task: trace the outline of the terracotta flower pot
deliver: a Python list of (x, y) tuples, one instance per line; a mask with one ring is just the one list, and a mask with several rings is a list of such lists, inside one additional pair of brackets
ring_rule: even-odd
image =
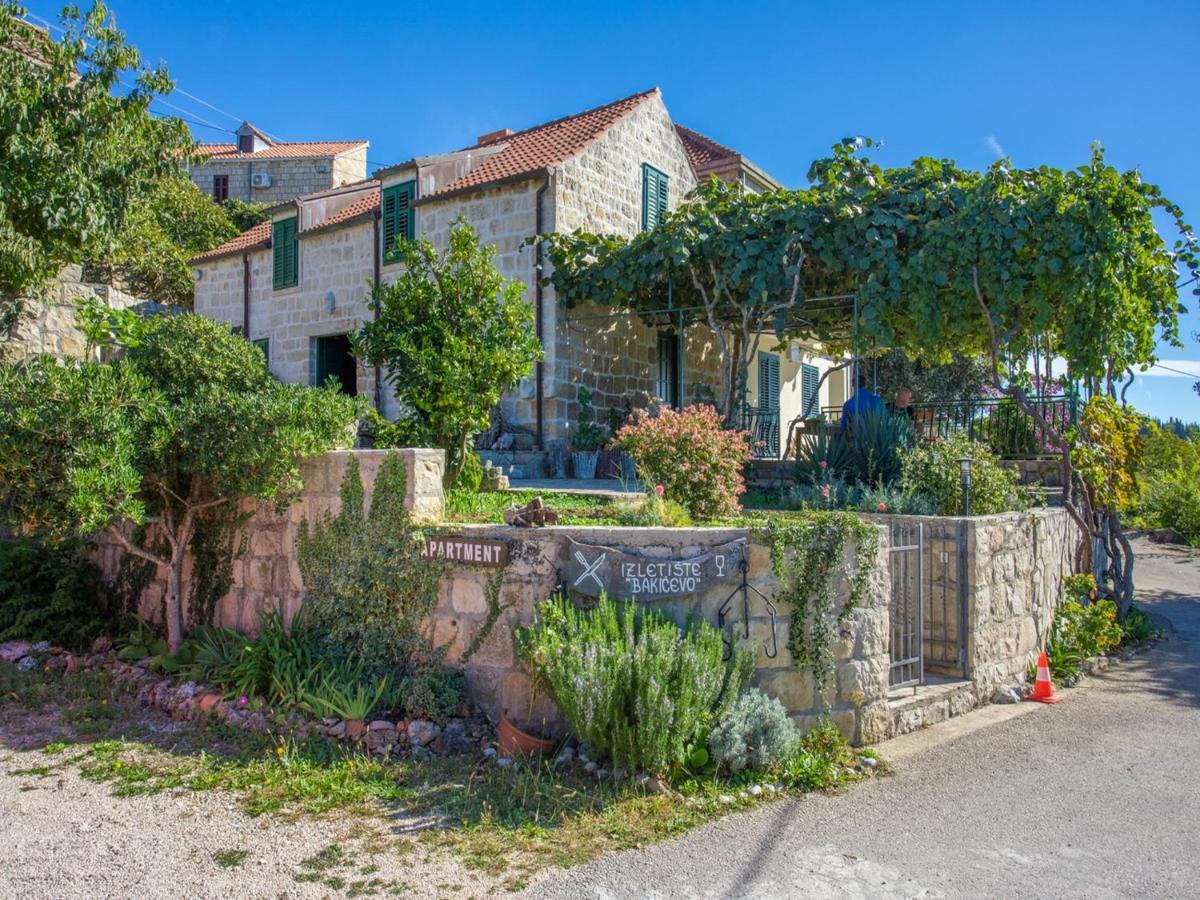
[(502, 752), (506, 755), (527, 757), (536, 754), (550, 754), (556, 746), (556, 741), (539, 738), (523, 731), (515, 726), (507, 717), (507, 710), (503, 710), (498, 731), (498, 743)]

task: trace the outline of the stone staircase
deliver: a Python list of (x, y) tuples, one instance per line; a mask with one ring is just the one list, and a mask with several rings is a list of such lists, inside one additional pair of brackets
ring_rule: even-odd
[(968, 712), (981, 702), (974, 686), (970, 681), (928, 677), (927, 684), (897, 689), (889, 694), (889, 708), (893, 724), (892, 737), (899, 736)]

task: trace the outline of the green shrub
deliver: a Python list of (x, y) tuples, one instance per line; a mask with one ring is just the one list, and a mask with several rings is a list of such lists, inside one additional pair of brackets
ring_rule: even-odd
[(364, 493), (356, 459), (349, 457), (341, 488), (342, 508), (337, 516), (301, 530), (298, 540), (298, 559), (306, 592), (304, 619), (317, 638), (321, 656), (360, 663), (373, 681), (384, 675), (402, 675), (429, 661), (433, 649), (419, 626), (435, 605), (443, 567), (422, 558), (423, 536), (404, 507), (406, 484), (405, 467), (397, 454), (389, 453), (378, 470), (370, 512), (364, 516)]
[(411, 718), (429, 719), (438, 722), (443, 722), (454, 714), (466, 689), (465, 673), (461, 670), (445, 666), (432, 666), (418, 671), (400, 680), (392, 701), (394, 706), (398, 706)]
[(468, 493), (477, 493), (483, 484), (484, 474), (483, 466), (478, 456), (474, 453), (467, 453), (464, 458), (464, 465), (452, 487)]
[(799, 740), (795, 751), (782, 767), (781, 780), (785, 786), (793, 790), (808, 791), (823, 789), (837, 782), (843, 769), (854, 763), (854, 753), (849, 743), (836, 726), (827, 720)]
[(749, 652), (742, 651), (728, 664), (724, 662), (721, 634), (707, 623), (694, 621), (683, 631), (655, 610), (637, 610), (634, 603), (619, 604), (603, 596), (594, 609), (582, 610), (562, 596), (540, 604), (535, 622), (520, 634), (521, 649), (535, 676), (542, 681), (581, 741), (595, 754), (608, 754), (616, 766), (661, 775), (684, 763), (693, 740), (705, 737), (713, 721), (718, 720), (739, 694), (753, 664)]
[(334, 717), (349, 720), (365, 720), (391, 696), (393, 685), (389, 676), (385, 675), (375, 680), (369, 679), (361, 666), (343, 663), (325, 667), (305, 688), (300, 703), (311, 715), (321, 718)]
[(1056, 607), (1053, 628), (1053, 638), (1086, 658), (1103, 654), (1120, 644), (1122, 632), (1117, 620), (1117, 607), (1113, 601), (1106, 599), (1096, 599), (1084, 606), (1075, 600), (1067, 600)]
[(1123, 645), (1137, 645), (1156, 637), (1162, 633), (1161, 629), (1154, 625), (1145, 611), (1136, 606), (1131, 606), (1121, 624)]
[(853, 453), (848, 443), (838, 431), (830, 428), (823, 428), (814, 434), (806, 435), (798, 442), (794, 470), (797, 480), (801, 484), (820, 484), (829, 476), (847, 479), (856, 468)]
[(709, 757), (724, 771), (735, 774), (745, 769), (760, 771), (774, 769), (782, 765), (795, 753), (800, 735), (781, 703), (752, 687), (742, 693), (722, 719), (715, 725), (708, 739)]
[(1141, 496), (1142, 519), (1149, 528), (1165, 528), (1176, 532), (1191, 546), (1200, 547), (1200, 469), (1194, 470), (1181, 466), (1172, 470), (1153, 476), (1144, 487)]
[(850, 491), (848, 506), (859, 511), (882, 514), (931, 516), (939, 513), (936, 501), (931, 497), (905, 490), (895, 485), (883, 485)]
[(691, 527), (693, 522), (686, 509), (676, 501), (665, 499), (652, 491), (640, 502), (620, 509), (617, 514), (617, 518), (621, 525), (633, 527)]
[(1029, 492), (1019, 484), (1017, 471), (1000, 465), (995, 455), (986, 444), (970, 440), (964, 433), (953, 433), (935, 442), (917, 445), (903, 454), (901, 488), (908, 493), (931, 498), (941, 515), (960, 515), (962, 506), (960, 458), (972, 458), (970, 498), (970, 514), (987, 515), (1027, 509), (1032, 505)]
[(912, 425), (907, 416), (893, 414), (885, 410), (878, 412), (855, 416), (844, 438), (848, 442), (854, 466), (848, 480), (860, 485), (871, 487), (890, 484), (900, 480), (904, 455), (915, 444), (915, 435)]
[(0, 640), (27, 639), (35, 642), (44, 640), (74, 650), (84, 649), (111, 624), (98, 605), (100, 574), (78, 545), (53, 546), (26, 539), (9, 540), (0, 540)]

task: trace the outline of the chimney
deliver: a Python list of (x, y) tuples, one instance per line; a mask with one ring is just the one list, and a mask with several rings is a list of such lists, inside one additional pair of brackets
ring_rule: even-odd
[(505, 128), (482, 135), (478, 137), (477, 145), (482, 145), (494, 142), (510, 136), (514, 133), (511, 129)]

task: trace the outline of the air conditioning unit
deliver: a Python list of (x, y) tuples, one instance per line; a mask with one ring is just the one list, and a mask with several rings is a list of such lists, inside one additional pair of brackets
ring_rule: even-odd
[(252, 173), (252, 186), (256, 189), (265, 189), (271, 187), (272, 181), (270, 173), (266, 172)]

